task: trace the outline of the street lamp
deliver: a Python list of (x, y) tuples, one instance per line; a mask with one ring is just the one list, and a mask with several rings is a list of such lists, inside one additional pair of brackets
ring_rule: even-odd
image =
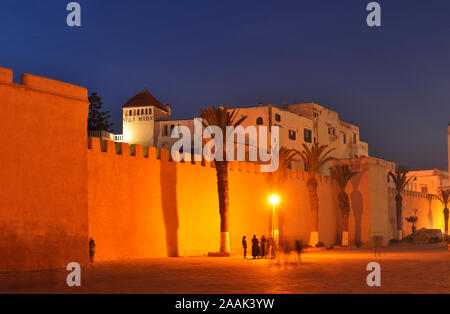
[(272, 230), (272, 240), (275, 241), (275, 233), (274, 224), (276, 205), (280, 202), (280, 198), (277, 194), (273, 194), (269, 196), (269, 201), (272, 205), (273, 206), (272, 217), (271, 232)]

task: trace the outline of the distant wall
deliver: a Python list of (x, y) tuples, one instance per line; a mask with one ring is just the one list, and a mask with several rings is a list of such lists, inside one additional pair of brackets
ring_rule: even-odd
[[(202, 255), (219, 250), (220, 232), (220, 219), (218, 207), (217, 182), (215, 170), (209, 163), (203, 164), (168, 162), (168, 151), (163, 149), (157, 151), (151, 147), (148, 152), (140, 145), (133, 146), (134, 156), (130, 156), (130, 145), (123, 143), (104, 142), (102, 146), (98, 139), (91, 138), (88, 152), (89, 174), (89, 226), (90, 234), (96, 241), (96, 260), (132, 259), (153, 257)], [(270, 234), (271, 206), (268, 202), (268, 197), (273, 190), (268, 175), (256, 172), (255, 165), (248, 163), (231, 163), (229, 172), (230, 212), (230, 238), (232, 254), (241, 252), (241, 239), (244, 234), (249, 240), (255, 233), (258, 237)], [(306, 173), (288, 170), (285, 184), (276, 188), (282, 200), (278, 207), (281, 236), (288, 239), (300, 238), (305, 240), (309, 238), (310, 215), (308, 195), (306, 185)], [(336, 188), (329, 177), (320, 176), (318, 193), (320, 198), (319, 230), (320, 238), (326, 245), (333, 245), (338, 239), (338, 215), (336, 207), (337, 197)]]
[(14, 84), (12, 80), (13, 74), (11, 70), (0, 68), (0, 115), (2, 119), (0, 130), (2, 137), (2, 149), (0, 153), (1, 174), (0, 179), (0, 271), (17, 270), (34, 270), (54, 268), (65, 268), (68, 263), (74, 261), (84, 265), (88, 262), (88, 214), (87, 183), (86, 124), (88, 113), (87, 90), (81, 87), (28, 74), (22, 75), (22, 84)]
[[(407, 191), (402, 192), (403, 202), (403, 219), (414, 214), (414, 209), (418, 209), (417, 216), (418, 216), (417, 229), (423, 228), (432, 229), (440, 229), (444, 231), (444, 217), (443, 210), (444, 208), (442, 204), (435, 195), (419, 193), (420, 192)], [(392, 221), (396, 221), (395, 214), (395, 197), (396, 193), (395, 190), (390, 188), (389, 191), (389, 211), (393, 213)], [(404, 220), (403, 223), (403, 234), (405, 236), (411, 233), (411, 224)]]

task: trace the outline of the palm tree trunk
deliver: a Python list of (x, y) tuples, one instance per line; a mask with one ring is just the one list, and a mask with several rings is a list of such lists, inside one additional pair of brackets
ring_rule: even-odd
[(444, 210), (444, 214), (445, 230), (445, 234), (448, 235), (448, 228), (449, 214), (449, 210), (446, 206)]
[(345, 191), (341, 191), (338, 196), (339, 201), (339, 205), (342, 215), (342, 237), (341, 246), (346, 247), (349, 245), (348, 234), (349, 229), (348, 225), (349, 213), (350, 209), (349, 198), (346, 192)]
[(319, 203), (317, 191), (317, 186), (318, 184), (314, 174), (310, 174), (307, 183), (309, 194), (310, 205), (311, 215), (311, 224), (310, 245), (314, 247), (318, 242), (318, 215)]
[(397, 194), (395, 199), (396, 201), (396, 209), (397, 227), (397, 238), (398, 240), (402, 240), (403, 236), (402, 235), (402, 227), (403, 223), (402, 212), (402, 196), (399, 194)]
[(215, 163), (216, 169), (218, 189), (220, 220), (221, 218), (220, 225), (221, 236), (220, 241), (220, 252), (226, 254), (230, 254), (229, 231), (228, 213), (229, 203), (228, 178), (228, 162), (224, 161), (216, 161)]

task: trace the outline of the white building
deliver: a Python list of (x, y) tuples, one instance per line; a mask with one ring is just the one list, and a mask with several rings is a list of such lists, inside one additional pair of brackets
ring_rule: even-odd
[[(271, 126), (279, 126), (280, 147), (301, 150), (303, 144), (310, 146), (317, 140), (320, 144), (327, 145), (331, 148), (335, 149), (331, 155), (337, 158), (342, 159), (364, 157), (368, 156), (368, 144), (360, 140), (359, 127), (343, 121), (339, 119), (339, 115), (335, 112), (324, 107), (313, 103), (288, 105), (284, 104), (280, 107), (272, 105), (264, 105), (260, 103), (256, 106), (246, 107), (230, 108), (239, 110), (238, 118), (244, 116), (248, 116), (241, 125), (245, 128), (249, 126), (265, 126), (270, 130)], [(170, 148), (177, 139), (170, 138), (170, 130), (177, 125), (186, 125), (191, 131), (193, 135), (193, 120), (171, 120), (159, 122), (159, 138), (156, 145), (160, 147)], [(303, 162), (297, 162), (293, 167), (297, 169), (304, 169)], [(246, 144), (249, 144), (248, 139)]]
[(438, 195), (441, 188), (449, 186), (449, 176), (448, 172), (437, 169), (432, 170), (412, 171), (407, 173), (407, 178), (414, 177), (413, 178), (405, 189), (408, 190), (428, 194)]
[[(316, 141), (335, 149), (331, 155), (337, 158), (344, 159), (368, 156), (368, 144), (360, 140), (359, 127), (355, 125), (340, 120), (338, 113), (314, 103), (296, 104), (288, 105), (284, 103), (280, 107), (272, 105), (265, 105), (261, 103), (256, 106), (233, 108), (239, 110), (238, 118), (245, 115), (247, 119), (241, 124), (244, 128), (251, 126), (266, 126), (269, 131), (272, 126), (279, 126), (280, 147), (302, 150), (302, 144), (311, 145)], [(155, 146), (169, 149), (178, 139), (171, 138), (171, 132), (173, 128), (179, 125), (187, 126), (193, 135), (194, 119), (180, 120), (171, 120), (171, 109), (169, 105), (164, 105), (154, 97), (146, 89), (125, 103), (123, 107), (123, 141), (132, 144), (141, 144), (145, 146)], [(305, 168), (301, 162), (296, 162), (293, 167), (299, 169)], [(249, 144), (247, 136), (246, 144)]]
[(123, 113), (123, 141), (132, 144), (141, 144), (145, 146), (156, 146), (158, 136), (159, 132), (155, 133), (155, 125), (158, 121), (169, 120), (171, 116), (171, 109), (170, 105), (164, 105), (146, 90), (145, 90), (132, 98), (122, 107)]

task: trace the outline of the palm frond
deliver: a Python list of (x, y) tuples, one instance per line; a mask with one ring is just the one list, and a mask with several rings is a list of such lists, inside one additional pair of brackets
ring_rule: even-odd
[(413, 180), (417, 177), (413, 177), (407, 178), (407, 171), (396, 171), (395, 173), (391, 172), (388, 173), (388, 175), (393, 181), (397, 191), (397, 194), (400, 194), (412, 180)]
[(442, 188), (441, 190), (440, 188), (440, 194), (439, 192), (438, 198), (445, 207), (447, 207), (447, 205), (450, 201), (450, 189), (446, 189)]
[(357, 172), (352, 172), (349, 166), (350, 165), (340, 165), (336, 166), (331, 167), (331, 174), (332, 178), (336, 180), (339, 186), (342, 191), (345, 191), (346, 186), (353, 176), (357, 174)]
[(301, 152), (298, 151), (297, 154), (301, 157), (304, 162), (306, 166), (307, 170), (310, 174), (315, 173), (319, 173), (320, 169), (328, 162), (336, 158), (328, 156), (331, 152), (336, 149), (331, 149), (327, 150), (329, 145), (320, 145), (316, 142), (310, 149), (306, 144), (303, 144), (303, 151)]

